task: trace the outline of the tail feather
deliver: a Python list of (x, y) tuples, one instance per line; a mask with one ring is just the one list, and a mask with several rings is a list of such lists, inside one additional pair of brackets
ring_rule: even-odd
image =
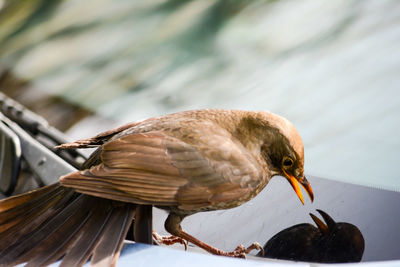
[(88, 260), (92, 253), (99, 240), (102, 233), (105, 227), (109, 221), (111, 214), (112, 209), (96, 209), (85, 225), (81, 230), (77, 239), (65, 256), (62, 261), (60, 267), (79, 266), (83, 264)]
[(80, 195), (69, 204), (63, 209), (54, 217), (47, 218), (40, 226), (27, 235), (23, 236), (12, 245), (5, 249), (0, 255), (1, 262), (9, 265), (13, 265), (18, 264), (24, 262), (31, 257), (36, 250), (42, 248), (42, 242), (53, 235), (63, 224), (66, 221), (76, 214), (80, 210), (80, 206), (82, 203), (83, 195)]
[(45, 187), (25, 193), (20, 195), (7, 198), (0, 201), (0, 211), (1, 213), (12, 208), (17, 207), (28, 202), (29, 200), (36, 199), (43, 196), (48, 192), (51, 192), (56, 189), (56, 190), (60, 189), (59, 185), (60, 184), (56, 183)]
[(97, 247), (95, 248), (94, 253), (92, 260), (92, 266), (100, 267), (101, 266), (115, 266), (117, 260), (119, 256), (123, 243), (123, 241), (127, 233), (132, 221), (134, 213), (134, 208), (130, 205), (125, 205), (114, 209), (109, 222), (105, 230)]
[(0, 214), (0, 266), (10, 266), (26, 262), (28, 266), (44, 266), (50, 264), (64, 256), (62, 266), (81, 266), (92, 256), (92, 262), (106, 262), (111, 263), (115, 262), (121, 248), (125, 236), (134, 214), (134, 204), (128, 204), (75, 193), (72, 189), (65, 188), (56, 184), (51, 186), (19, 196), (0, 201), (0, 210), (5, 211)]
[(32, 215), (37, 216), (39, 212), (43, 212), (47, 209), (42, 208), (47, 205), (52, 205), (53, 201), (57, 201), (57, 197), (62, 193), (62, 187), (56, 187), (52, 186), (44, 188), (43, 194), (38, 194), (38, 191), (33, 191), (31, 197), (29, 194), (25, 194), (5, 199), (0, 202), (0, 233), (2, 233), (8, 229), (24, 220), (28, 215)]
[[(59, 190), (54, 190), (52, 194), (44, 190), (45, 192), (44, 196), (37, 199), (31, 200), (26, 203), (21, 204), (21, 206), (9, 209), (3, 213), (0, 213), (1, 222), (0, 227), (3, 229), (0, 233), (0, 259), (1, 259), (5, 249), (13, 245), (21, 240), (23, 240), (47, 220), (62, 209), (74, 193), (72, 189), (64, 189), (64, 193)], [(13, 198), (19, 202), (19, 197)], [(2, 206), (2, 202), (0, 200), (0, 207)], [(14, 212), (14, 210), (18, 210), (18, 212)]]
[[(38, 235), (48, 235), (40, 244), (40, 245), (32, 249), (22, 258), (22, 262), (28, 261), (27, 267), (41, 266), (45, 266), (55, 261), (64, 255), (69, 246), (75, 241), (77, 234), (89, 218), (91, 213), (87, 205), (94, 205), (86, 200), (86, 196), (80, 196), (74, 204), (69, 206), (74, 206), (73, 209), (78, 208), (78, 211), (73, 210), (63, 211), (57, 216), (60, 220), (49, 222), (49, 225), (59, 224), (53, 232), (49, 234), (45, 228), (43, 233), (38, 233)], [(69, 208), (68, 206), (65, 210)]]

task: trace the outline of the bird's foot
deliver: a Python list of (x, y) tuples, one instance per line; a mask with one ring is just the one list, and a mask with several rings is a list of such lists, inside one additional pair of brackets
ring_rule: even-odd
[(247, 248), (245, 253), (247, 254), (251, 252), (253, 250), (258, 250), (260, 251), (262, 256), (264, 256), (264, 250), (262, 246), (257, 242), (254, 242), (253, 244), (248, 247)]
[(246, 254), (249, 254), (253, 249), (261, 250), (262, 254), (264, 254), (264, 252), (262, 246), (258, 243), (256, 242), (246, 248), (242, 245), (238, 245), (234, 251), (230, 252), (219, 251), (215, 254), (219, 255), (233, 257), (242, 258), (246, 258)]
[(186, 251), (187, 249), (187, 241), (182, 238), (176, 236), (170, 235), (172, 236), (162, 236), (157, 233), (154, 230), (152, 233), (154, 239), (160, 244), (168, 245), (172, 245), (178, 243), (184, 245), (185, 249)]

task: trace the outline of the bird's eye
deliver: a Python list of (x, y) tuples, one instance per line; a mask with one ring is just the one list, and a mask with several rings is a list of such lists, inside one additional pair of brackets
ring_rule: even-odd
[(293, 161), (294, 160), (289, 157), (284, 157), (283, 162), (283, 166), (287, 168), (290, 167), (292, 167), (294, 163)]

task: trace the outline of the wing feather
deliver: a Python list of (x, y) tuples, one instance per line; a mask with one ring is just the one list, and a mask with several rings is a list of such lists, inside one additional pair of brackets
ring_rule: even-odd
[[(251, 187), (259, 183), (262, 179), (262, 170), (258, 169), (255, 161), (244, 148), (236, 143), (228, 141), (223, 134), (214, 136), (211, 143), (207, 144), (207, 139), (198, 140), (198, 144), (192, 144), (162, 132), (132, 133), (114, 139), (104, 144), (100, 153), (101, 163), (86, 170), (69, 174), (60, 179), (62, 185), (75, 188), (79, 192), (95, 196), (140, 204), (149, 204), (163, 206), (177, 206), (183, 209), (190, 209), (194, 207), (207, 209), (211, 204), (220, 201), (235, 201), (249, 194)], [(244, 184), (241, 178), (245, 176), (249, 178)], [(220, 144), (223, 148), (217, 146), (214, 144)]]

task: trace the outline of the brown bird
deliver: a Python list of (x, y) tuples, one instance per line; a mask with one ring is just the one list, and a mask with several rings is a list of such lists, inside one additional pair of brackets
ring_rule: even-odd
[(134, 215), (137, 205), (153, 205), (169, 211), (169, 215), (165, 223), (166, 230), (173, 235), (188, 241), (214, 254), (241, 257), (246, 250), (241, 246), (232, 252), (224, 252), (200, 241), (182, 230), (181, 223), (186, 216), (202, 211), (233, 208), (255, 197), (267, 184), (273, 175), (282, 175), (289, 181), (299, 198), (304, 204), (299, 182), (313, 200), (312, 190), (303, 173), (304, 158), (303, 145), (299, 133), (289, 121), (272, 113), (231, 110), (197, 110), (177, 113), (133, 123), (100, 134), (94, 137), (59, 146), (64, 149), (98, 147), (84, 165), (84, 169), (61, 177), (58, 183), (21, 195), (2, 200), (0, 204), (0, 265), (5, 266), (28, 262), (28, 266), (41, 266), (49, 264), (63, 257), (61, 266), (83, 265), (90, 257), (93, 264), (115, 265), (125, 236)]

